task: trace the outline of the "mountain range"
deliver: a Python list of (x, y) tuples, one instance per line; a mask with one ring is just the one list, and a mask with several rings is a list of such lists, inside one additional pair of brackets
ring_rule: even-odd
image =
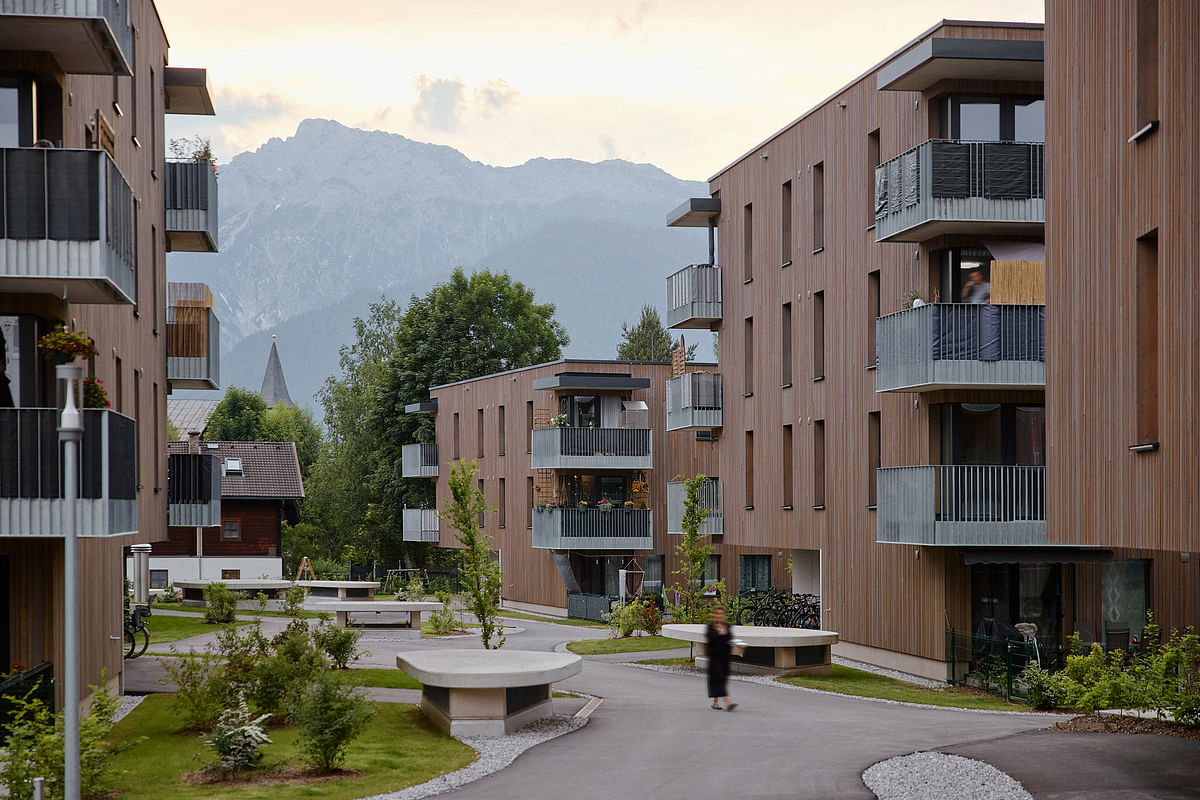
[[(651, 165), (612, 160), (596, 163), (541, 157), (513, 167), (496, 167), (473, 161), (453, 148), (418, 142), (396, 134), (354, 129), (329, 120), (309, 119), (288, 139), (275, 138), (219, 167), (219, 254), (176, 253), (167, 260), (170, 279), (207, 282), (216, 298), (222, 338), (221, 384), (259, 388), (274, 334), (293, 400), (319, 411), (314, 395), (327, 376), (338, 373), (338, 348), (353, 338), (352, 318), (367, 315), (369, 303), (383, 296), (404, 301), (445, 279), (455, 266), (505, 272), (534, 290), (536, 301), (553, 303), (572, 340), (564, 355), (576, 358), (614, 358), (622, 322), (635, 323), (644, 304), (654, 305), (664, 317), (665, 276), (686, 264), (707, 260), (705, 231), (665, 228), (665, 214), (688, 197), (708, 194), (704, 183), (680, 180)], [(711, 345), (706, 335), (695, 335), (702, 359)]]

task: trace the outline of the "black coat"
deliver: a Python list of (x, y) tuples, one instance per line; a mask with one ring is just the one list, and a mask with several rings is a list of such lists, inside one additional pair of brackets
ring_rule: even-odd
[(726, 685), (729, 672), (729, 663), (731, 652), (730, 642), (733, 637), (732, 628), (728, 623), (724, 623), (724, 632), (719, 632), (714, 623), (709, 622), (706, 633), (706, 646), (708, 661), (708, 697), (713, 698), (728, 696)]

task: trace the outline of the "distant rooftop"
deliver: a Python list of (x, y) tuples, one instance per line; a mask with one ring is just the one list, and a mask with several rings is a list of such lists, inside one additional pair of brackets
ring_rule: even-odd
[(194, 431), (204, 432), (207, 426), (208, 421), (219, 402), (217, 399), (178, 399), (168, 398), (167, 405), (168, 418), (177, 429), (181, 438), (186, 440), (189, 432)]
[(295, 406), (288, 391), (274, 337), (260, 393), (269, 408), (280, 404), (289, 407)]
[[(222, 464), (221, 495), (224, 499), (245, 498), (296, 500), (305, 497), (295, 444), (291, 442), (213, 442), (201, 441), (201, 452), (216, 456)], [(187, 441), (173, 441), (168, 443), (168, 453), (181, 454), (189, 452)], [(225, 468), (230, 459), (240, 462), (241, 474)]]

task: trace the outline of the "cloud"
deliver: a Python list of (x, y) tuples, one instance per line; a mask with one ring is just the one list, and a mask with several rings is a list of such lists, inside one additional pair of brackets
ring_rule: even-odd
[(617, 153), (614, 138), (608, 134), (602, 134), (597, 140), (601, 147), (606, 159), (610, 159), (617, 158)]
[(651, 0), (641, 0), (637, 5), (636, 9), (633, 14), (629, 19), (623, 16), (618, 15), (616, 18), (616, 34), (617, 38), (623, 38), (628, 36), (638, 29), (642, 27), (648, 12), (652, 5)]
[(447, 132), (456, 132), (459, 121), (459, 108), (463, 101), (465, 87), (461, 79), (431, 78), (423, 74), (414, 79), (414, 86), (418, 93), (418, 99), (412, 110), (413, 119), (418, 123), (432, 129)]
[(245, 94), (229, 90), (216, 90), (214, 100), (214, 106), (222, 124), (235, 127), (285, 116), (298, 107), (291, 99), (276, 93)]
[(476, 102), (490, 108), (499, 110), (513, 102), (521, 94), (502, 79), (489, 80), (485, 86), (475, 88), (474, 95)]

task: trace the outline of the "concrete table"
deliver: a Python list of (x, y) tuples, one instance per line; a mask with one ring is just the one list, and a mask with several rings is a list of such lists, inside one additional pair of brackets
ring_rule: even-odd
[[(207, 605), (203, 595), (204, 587), (214, 583), (223, 583), (230, 591), (241, 592), (251, 598), (261, 592), (273, 600), (279, 600), (289, 587), (293, 585), (291, 581), (279, 579), (231, 579), (227, 580), (209, 579), (199, 579), (195, 580), (177, 580), (172, 582), (173, 586), (181, 591), (181, 604), (185, 606), (202, 607)], [(251, 599), (238, 602), (238, 608), (257, 608), (257, 602)]]
[[(425, 612), (431, 612), (443, 608), (441, 602), (350, 600), (331, 600), (309, 605), (312, 610), (335, 613), (336, 623), (339, 627), (350, 627), (350, 612), (359, 615), (365, 615), (373, 612), (376, 616), (373, 622), (365, 622), (360, 619), (357, 624), (364, 627), (377, 628), (389, 628), (395, 631), (412, 631), (412, 636), (399, 638), (421, 638), (421, 626)], [(403, 622), (387, 620), (382, 622), (377, 616), (382, 613), (395, 614), (405, 614)]]
[(421, 708), (428, 718), (452, 736), (502, 736), (552, 714), (551, 684), (580, 673), (583, 659), (575, 654), (510, 650), (424, 650), (397, 655), (397, 666), (423, 684)]
[(340, 600), (357, 599), (371, 600), (375, 592), (380, 586), (379, 582), (369, 581), (300, 580), (296, 584), (305, 588), (310, 597), (320, 597), (335, 598)]
[[(798, 674), (831, 675), (831, 645), (838, 643), (838, 633), (829, 631), (778, 627), (732, 626), (733, 636), (746, 642), (747, 646), (743, 656), (730, 658), (730, 672), (756, 674)], [(698, 643), (696, 665), (706, 668), (708, 661), (706, 650), (706, 624), (668, 624), (663, 626), (662, 635), (674, 638)]]

